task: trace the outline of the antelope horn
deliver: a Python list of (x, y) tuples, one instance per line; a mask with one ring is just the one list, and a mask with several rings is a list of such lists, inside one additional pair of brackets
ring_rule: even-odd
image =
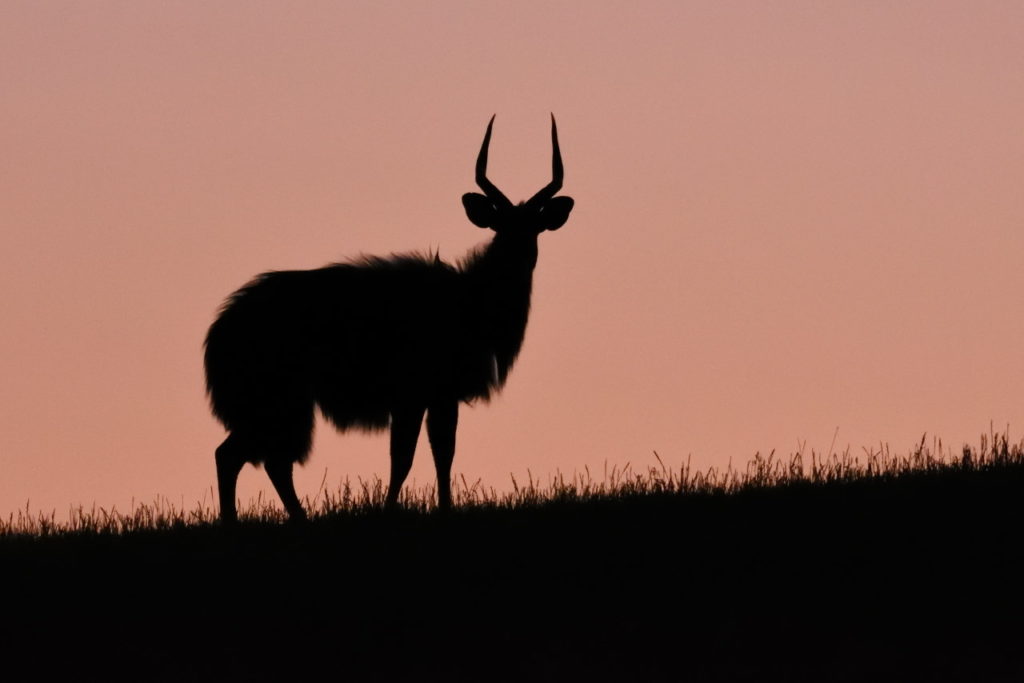
[(488, 157), (488, 151), (494, 119), (494, 114), (488, 124), (482, 146), (478, 156), (476, 167), (476, 181), (478, 185), (483, 191), (486, 196), (497, 206), (511, 206), (511, 203), (497, 187), (486, 178), (486, 169)]
[(550, 183), (535, 194), (527, 203), (532, 206), (545, 203), (550, 199), (561, 189), (564, 175), (564, 171), (560, 151), (557, 134), (557, 129), (554, 117), (552, 113), (551, 117), (552, 127), (552, 144), (553, 148), (552, 167), (552, 174), (553, 178)]

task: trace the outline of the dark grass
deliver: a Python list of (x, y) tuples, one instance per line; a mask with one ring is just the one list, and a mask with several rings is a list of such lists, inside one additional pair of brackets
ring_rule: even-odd
[(0, 629), (0, 661), (11, 674), (43, 680), (61, 674), (97, 680), (120, 674), (147, 680), (739, 680), (865, 681), (870, 680), (1024, 681), (1024, 553), (1021, 542), (1024, 447), (992, 433), (977, 447), (945, 455), (937, 442), (902, 456), (878, 453), (756, 458), (743, 472), (696, 472), (657, 465), (640, 474), (627, 469), (517, 486), (506, 495), (462, 484), (459, 509), (442, 516), (430, 510), (427, 491), (412, 494), (403, 513), (381, 512), (378, 483), (317, 495), (311, 524), (282, 524), (275, 508), (261, 503), (249, 509), (251, 520), (235, 529), (221, 529), (202, 505), (187, 513), (166, 505), (146, 513), (82, 512), (69, 523), (28, 515), (10, 518), (0, 534), (0, 566), (6, 593)]

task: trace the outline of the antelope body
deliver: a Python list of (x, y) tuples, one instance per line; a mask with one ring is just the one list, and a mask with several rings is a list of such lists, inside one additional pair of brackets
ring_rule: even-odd
[(529, 200), (514, 206), (486, 177), (487, 156), (493, 121), (491, 117), (477, 161), (476, 181), (485, 194), (467, 193), (461, 198), (471, 223), (494, 231), (493, 239), (451, 266), (438, 258), (416, 254), (366, 258), (313, 270), (263, 273), (230, 296), (207, 334), (205, 346), (206, 382), (213, 412), (230, 433), (215, 452), (222, 520), (236, 520), (235, 494), (237, 477), (244, 463), (263, 464), (291, 519), (306, 517), (291, 480), (294, 462), (304, 463), (310, 448), (316, 407), (337, 429), (390, 430), (391, 472), (386, 504), (394, 507), (410, 467), (424, 415), (437, 473), (438, 506), (443, 510), (451, 506), (450, 480), (459, 403), (488, 398), (502, 387), (521, 347), (527, 323), (539, 233), (563, 226), (574, 204), (570, 197), (554, 197), (562, 185), (563, 173), (555, 123), (552, 116), (553, 180)]

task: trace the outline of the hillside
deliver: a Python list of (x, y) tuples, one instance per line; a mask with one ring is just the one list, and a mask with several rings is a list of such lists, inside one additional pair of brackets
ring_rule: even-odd
[(1024, 560), (1019, 531), (1024, 474), (1023, 449), (996, 435), (977, 448), (940, 461), (923, 446), (909, 456), (858, 462), (847, 454), (808, 464), (759, 459), (743, 474), (655, 470), (594, 485), (582, 478), (541, 488), (532, 484), (507, 497), (481, 495), (446, 517), (429, 512), (422, 501), (407, 512), (387, 515), (368, 504), (322, 514), (302, 526), (256, 521), (229, 530), (207, 522), (119, 532), (99, 528), (0, 534), (0, 565), (6, 588), (0, 645), (8, 680), (52, 678), (56, 673), (97, 680), (120, 673), (146, 680), (289, 680), (313, 675), (331, 680), (960, 680), (1024, 680)]

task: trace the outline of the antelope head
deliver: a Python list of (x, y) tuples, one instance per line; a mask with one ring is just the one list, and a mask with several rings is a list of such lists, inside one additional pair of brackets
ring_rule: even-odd
[(476, 166), (476, 182), (484, 193), (466, 193), (461, 198), (469, 220), (478, 227), (492, 229), (499, 235), (514, 235), (534, 237), (547, 230), (556, 230), (565, 224), (575, 201), (567, 196), (555, 196), (562, 186), (563, 168), (559, 147), (555, 120), (552, 114), (552, 138), (553, 154), (551, 182), (526, 201), (514, 204), (485, 176), (494, 115), (488, 124)]

